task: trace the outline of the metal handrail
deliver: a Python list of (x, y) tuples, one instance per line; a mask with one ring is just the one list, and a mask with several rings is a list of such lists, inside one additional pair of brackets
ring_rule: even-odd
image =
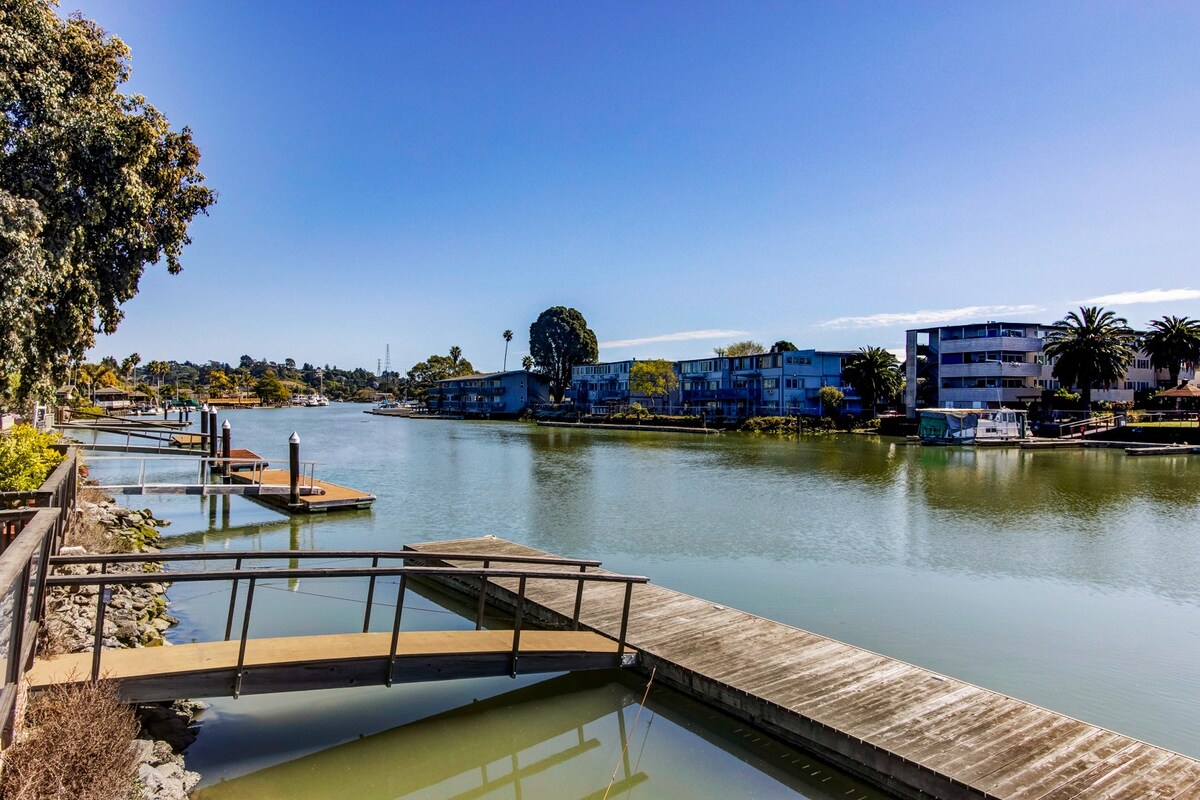
[[(258, 580), (313, 579), (367, 577), (371, 579), (364, 619), (364, 631), (368, 628), (374, 597), (375, 580), (380, 577), (400, 577), (385, 682), (390, 687), (396, 659), (407, 580), (410, 575), (416, 577), (446, 575), (476, 577), (480, 580), (481, 597), (485, 597), (489, 579), (514, 577), (519, 581), (510, 658), (510, 674), (515, 677), (518, 670), (519, 647), (527, 580), (568, 580), (577, 582), (576, 614), (572, 626), (577, 629), (584, 582), (620, 583), (625, 585), (623, 612), (617, 652), (617, 658), (623, 657), (626, 646), (626, 634), (633, 584), (648, 583), (649, 578), (611, 573), (566, 572), (562, 571), (425, 566), (377, 566), (377, 560), (369, 567), (283, 568), (242, 570), (240, 556), (233, 570), (163, 573), (160, 577), (173, 583), (227, 581), (233, 582), (225, 640), (230, 638), (239, 581), (249, 580), (239, 643), (239, 653), (232, 695), (236, 698), (240, 695), (254, 594)], [(52, 575), (46, 578), (46, 586), (97, 586), (97, 607), (92, 659), (91, 680), (98, 680), (100, 675), (105, 610), (111, 599), (110, 587), (147, 583), (147, 573), (102, 573), (86, 575)], [(411, 558), (438, 557), (434, 554), (405, 550)], [(483, 602), (475, 628), (481, 629)], [(477, 556), (488, 561), (492, 556)], [(453, 554), (458, 559), (464, 554)]]

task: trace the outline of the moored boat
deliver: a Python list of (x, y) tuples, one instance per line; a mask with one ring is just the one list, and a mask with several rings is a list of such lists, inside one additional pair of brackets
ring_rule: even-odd
[(996, 409), (920, 409), (918, 434), (923, 444), (952, 445), (959, 444), (963, 445), (997, 443), (1020, 440), (1028, 437), (1027, 413), (1022, 410), (1000, 408)]

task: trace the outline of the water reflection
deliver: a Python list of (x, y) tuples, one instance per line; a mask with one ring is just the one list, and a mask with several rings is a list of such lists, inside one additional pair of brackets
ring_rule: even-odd
[[(652, 693), (644, 709), (640, 708), (642, 687), (624, 676), (566, 675), (469, 704), (244, 776), (207, 786), (194, 795), (199, 800), (295, 798), (299, 800), (352, 797), (367, 800), (390, 798), (561, 798), (743, 796), (874, 799), (882, 796), (764, 737), (747, 737), (740, 727), (669, 693)], [(721, 734), (698, 742), (689, 733), (701, 714)], [(680, 769), (681, 745), (691, 749), (688, 769)]]

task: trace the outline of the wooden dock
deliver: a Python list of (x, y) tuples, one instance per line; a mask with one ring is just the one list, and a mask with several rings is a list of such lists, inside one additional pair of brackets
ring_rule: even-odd
[[(1149, 800), (1200, 800), (1200, 761), (1134, 739), (929, 670), (795, 628), (648, 583), (634, 587), (627, 642), (639, 651), (641, 671), (656, 670), (656, 680), (716, 707), (825, 760), (901, 798), (956, 800)], [(525, 605), (527, 613), (551, 626), (570, 621), (576, 593), (566, 582), (528, 580)], [(617, 636), (624, 592), (616, 586), (588, 585), (580, 625), (608, 636)], [(549, 555), (505, 540), (488, 537), (413, 545), (413, 551)], [(513, 606), (515, 579), (494, 581), (488, 599), (501, 607)], [(478, 582), (441, 577), (436, 580), (466, 594), (477, 594)], [(466, 566), (465, 562), (433, 561), (437, 565)]]
[[(310, 487), (312, 494), (300, 494), (299, 501), (295, 506), (291, 505), (287, 495), (273, 494), (261, 494), (255, 498), (259, 501), (288, 512), (319, 513), (331, 510), (358, 509), (369, 508), (377, 499), (375, 495), (352, 488), (326, 481), (301, 477), (300, 487)], [(229, 479), (234, 484), (289, 485), (290, 477), (288, 470), (253, 468), (233, 471)]]

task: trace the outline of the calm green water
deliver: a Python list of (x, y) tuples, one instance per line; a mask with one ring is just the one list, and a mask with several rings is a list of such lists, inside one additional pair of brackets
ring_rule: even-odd
[[(366, 416), (359, 405), (326, 408), (229, 412), (235, 446), (281, 457), (291, 430), (300, 431), (304, 457), (319, 460), (318, 476), (375, 492), (380, 498), (373, 511), (291, 520), (242, 499), (155, 498), (156, 511), (173, 519), (173, 546), (215, 549), (314, 547), (392, 548), (414, 541), (493, 534), (561, 554), (602, 559), (606, 566), (928, 667), (1200, 758), (1200, 461), (1184, 457), (1131, 459), (1118, 450), (1040, 452), (908, 447), (884, 440), (848, 436), (796, 440), (545, 429), (520, 424), (406, 420)], [(603, 791), (621, 758), (620, 715), (632, 727), (644, 686), (606, 677), (540, 684), (533, 678), (310, 693), (215, 702), (188, 762), (205, 775), (206, 797), (450, 797), (462, 791), (485, 797), (580, 797)], [(653, 694), (627, 748), (642, 758), (622, 797), (777, 797), (874, 796), (848, 782), (829, 793), (829, 771), (669, 694)], [(353, 630), (362, 612), (362, 585), (280, 585), (255, 597), (254, 635)], [(228, 591), (175, 587), (176, 640), (217, 638), (223, 630)], [(465, 627), (466, 623), (433, 599), (421, 599), (405, 627)]]

